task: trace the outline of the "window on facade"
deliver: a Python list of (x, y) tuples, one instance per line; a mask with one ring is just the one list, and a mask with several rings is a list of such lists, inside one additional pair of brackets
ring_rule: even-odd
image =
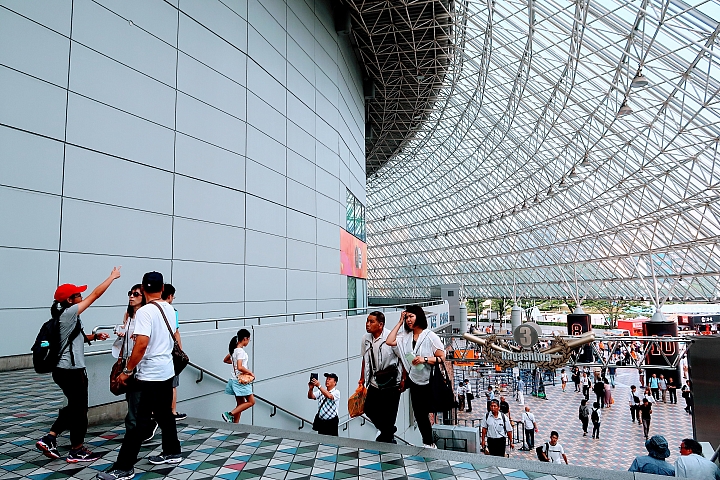
[(348, 309), (357, 308), (357, 291), (356, 278), (352, 277), (347, 277), (347, 291)]
[(448, 291), (447, 296), (449, 297), (453, 297), (454, 295), (454, 291)]
[(365, 206), (347, 189), (346, 200), (346, 230), (353, 235), (362, 241), (366, 241), (365, 218)]

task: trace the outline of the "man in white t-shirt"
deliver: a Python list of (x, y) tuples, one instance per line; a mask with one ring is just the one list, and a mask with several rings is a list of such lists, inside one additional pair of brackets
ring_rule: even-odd
[(461, 381), (458, 386), (457, 388), (458, 408), (459, 411), (463, 411), (465, 408), (465, 402), (467, 390), (465, 386), (465, 382)]
[(150, 272), (143, 276), (142, 289), (148, 303), (137, 311), (135, 318), (135, 341), (132, 353), (127, 361), (126, 368), (118, 379), (123, 383), (134, 373), (136, 386), (141, 392), (137, 415), (137, 427), (126, 433), (117, 459), (110, 469), (97, 475), (98, 480), (128, 480), (134, 477), (134, 468), (144, 435), (149, 428), (153, 415), (162, 432), (162, 451), (159, 455), (147, 457), (151, 464), (178, 464), (182, 461), (180, 444), (177, 437), (176, 422), (172, 412), (172, 381), (175, 374), (172, 356), (172, 350), (174, 345), (175, 319), (174, 309), (166, 302), (161, 299), (164, 284), (162, 273)]
[(550, 442), (545, 444), (545, 448), (544, 451), (550, 463), (562, 463), (563, 459), (567, 465), (568, 464), (568, 460), (563, 448), (561, 444), (558, 443), (559, 435), (558, 431), (552, 431), (550, 435)]

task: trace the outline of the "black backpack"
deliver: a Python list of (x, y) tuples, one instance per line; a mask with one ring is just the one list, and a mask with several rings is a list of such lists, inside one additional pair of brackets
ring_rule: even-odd
[(591, 419), (593, 423), (595, 423), (599, 422), (599, 416), (598, 411), (597, 409), (593, 409), (591, 416)]
[[(34, 368), (37, 373), (51, 373), (57, 366), (64, 351), (70, 346), (71, 360), (74, 367), (74, 355), (72, 349), (72, 342), (82, 331), (79, 317), (75, 327), (66, 340), (66, 342), (62, 342), (60, 338), (60, 326), (59, 319), (52, 318), (43, 324), (31, 349), (33, 356), (33, 364)], [(64, 347), (60, 346), (65, 343)]]

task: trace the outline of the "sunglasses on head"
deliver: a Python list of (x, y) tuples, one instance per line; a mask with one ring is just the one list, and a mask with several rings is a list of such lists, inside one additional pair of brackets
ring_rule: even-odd
[(129, 291), (128, 294), (129, 297), (138, 297), (142, 296), (142, 293), (137, 291)]

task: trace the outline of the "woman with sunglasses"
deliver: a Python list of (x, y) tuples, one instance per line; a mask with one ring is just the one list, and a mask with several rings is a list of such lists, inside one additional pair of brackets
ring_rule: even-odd
[[(113, 356), (117, 358), (121, 355), (126, 360), (130, 357), (134, 344), (135, 317), (137, 310), (146, 304), (146, 300), (139, 283), (132, 287), (128, 293), (128, 304), (127, 309), (124, 315), (122, 326), (117, 326), (116, 331), (118, 337), (113, 345)], [(128, 412), (125, 418), (125, 422), (126, 430), (128, 431), (136, 427), (137, 410), (139, 402), (139, 398), (140, 392), (134, 388), (131, 381), (127, 387), (126, 400), (128, 404)]]
[(61, 345), (60, 359), (52, 374), (54, 382), (60, 387), (67, 399), (67, 405), (59, 410), (59, 413), (48, 434), (44, 436), (36, 443), (36, 447), (46, 456), (52, 459), (60, 458), (57, 448), (57, 436), (66, 430), (70, 431), (71, 449), (66, 459), (67, 463), (90, 462), (100, 458), (84, 446), (84, 439), (88, 424), (88, 381), (85, 367), (84, 350), (84, 342), (90, 343), (91, 340), (106, 340), (109, 336), (104, 333), (85, 335), (79, 316), (103, 294), (114, 280), (120, 277), (120, 267), (115, 267), (108, 278), (98, 286), (83, 300), (82, 293), (88, 289), (86, 285), (79, 286), (71, 284), (60, 285), (55, 291), (53, 304), (50, 308), (52, 318), (58, 320)]
[(434, 413), (429, 402), (432, 397), (432, 392), (429, 384), (431, 368), (436, 364), (445, 360), (445, 348), (439, 336), (428, 328), (427, 318), (422, 308), (416, 305), (409, 305), (401, 315), (398, 323), (387, 337), (386, 344), (394, 349), (408, 375), (407, 385), (410, 391), (411, 402), (415, 418), (422, 437), (424, 448), (435, 448), (429, 414)]

